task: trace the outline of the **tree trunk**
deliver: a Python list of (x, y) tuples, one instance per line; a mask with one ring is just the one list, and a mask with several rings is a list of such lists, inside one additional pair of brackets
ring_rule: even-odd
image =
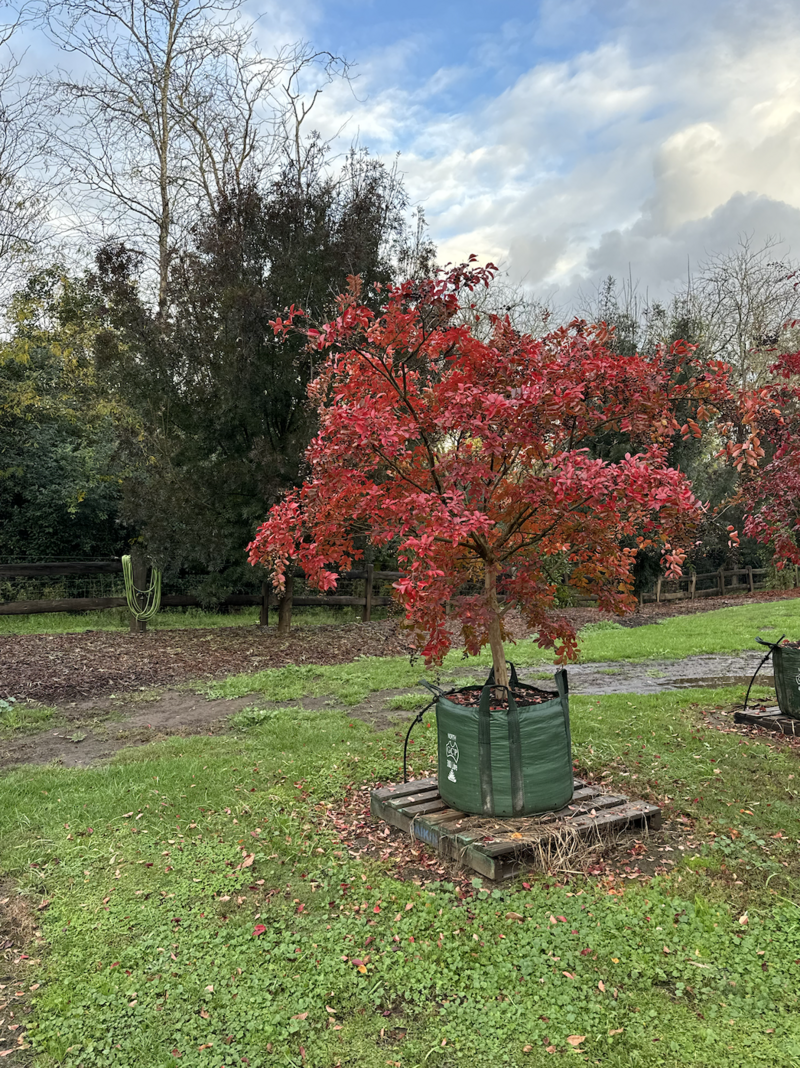
[(291, 576), (287, 576), (285, 592), (280, 597), (278, 608), (278, 635), (287, 635), (290, 631), (291, 625), (293, 598), (293, 581)]
[[(485, 572), (485, 584), (488, 606), (491, 613), (491, 619), (489, 627), (489, 639), (493, 662), (494, 678), (498, 687), (506, 687), (510, 684), (507, 665), (501, 633), (501, 622), (500, 607), (497, 599), (496, 588), (496, 579), (497, 571), (496, 566), (486, 565)], [(496, 696), (501, 697), (505, 696), (502, 690), (498, 689)]]

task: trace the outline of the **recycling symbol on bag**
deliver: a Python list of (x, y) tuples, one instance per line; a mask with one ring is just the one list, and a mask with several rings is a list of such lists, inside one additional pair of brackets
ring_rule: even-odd
[(459, 757), (459, 751), (455, 734), (448, 734), (448, 740), (445, 751), (446, 757), (446, 762), (449, 769), (448, 779), (453, 782), (456, 782), (455, 774), (457, 770)]

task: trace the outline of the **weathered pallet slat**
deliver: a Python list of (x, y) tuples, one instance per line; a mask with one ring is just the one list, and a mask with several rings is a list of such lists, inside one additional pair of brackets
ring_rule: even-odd
[(745, 711), (734, 711), (734, 723), (761, 727), (788, 735), (800, 736), (800, 720), (782, 714), (777, 705), (764, 709), (749, 709)]
[[(493, 881), (509, 877), (534, 859), (534, 849), (516, 829), (530, 825), (530, 820), (502, 819), (489, 831), (482, 816), (471, 816), (449, 808), (439, 794), (436, 778), (428, 778), (401, 784), (393, 784), (373, 791), (371, 795), (371, 812), (374, 817), (410, 833), (445, 857), (465, 865)], [(544, 814), (536, 819), (536, 827), (543, 832), (537, 844), (546, 848), (548, 843), (557, 841), (565, 832), (583, 837), (636, 826), (658, 829), (661, 825), (661, 811), (657, 806), (604, 791), (601, 787), (576, 779), (574, 783), (575, 790), (571, 804), (558, 811)]]

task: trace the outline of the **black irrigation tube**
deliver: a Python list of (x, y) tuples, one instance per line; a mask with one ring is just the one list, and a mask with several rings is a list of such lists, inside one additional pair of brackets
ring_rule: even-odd
[(765, 640), (760, 637), (756, 637), (756, 641), (760, 644), (768, 647), (768, 651), (757, 667), (750, 681), (744, 702), (743, 711), (746, 711), (751, 690), (756, 677), (763, 666), (773, 653), (776, 648), (778, 648), (786, 636), (784, 634), (778, 641), (773, 643)]

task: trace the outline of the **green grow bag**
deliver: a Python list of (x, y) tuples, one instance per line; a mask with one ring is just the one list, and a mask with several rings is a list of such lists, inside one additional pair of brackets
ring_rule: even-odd
[[(492, 673), (482, 690), (478, 707), (463, 706), (452, 699), (460, 690), (439, 696), (436, 704), (438, 743), (438, 784), (441, 797), (452, 808), (466, 813), (506, 817), (516, 817), (556, 810), (568, 804), (573, 795), (573, 773), (569, 716), (567, 672), (562, 669), (555, 676), (558, 693), (553, 693), (520, 684), (511, 664), (511, 689), (507, 691), (503, 709), (490, 711), (495, 687)], [(522, 704), (515, 700), (514, 693), (535, 697), (538, 703)]]
[(768, 648), (768, 652), (757, 667), (749, 684), (744, 703), (744, 710), (746, 711), (752, 687), (761, 668), (768, 659), (772, 656), (774, 680), (780, 712), (784, 715), (796, 719), (800, 719), (800, 650), (792, 645), (783, 645), (783, 637), (777, 642), (770, 642), (756, 636), (756, 642)]
[(772, 655), (774, 676), (779, 708), (782, 714), (794, 718), (800, 719), (800, 649), (778, 645), (773, 648)]

